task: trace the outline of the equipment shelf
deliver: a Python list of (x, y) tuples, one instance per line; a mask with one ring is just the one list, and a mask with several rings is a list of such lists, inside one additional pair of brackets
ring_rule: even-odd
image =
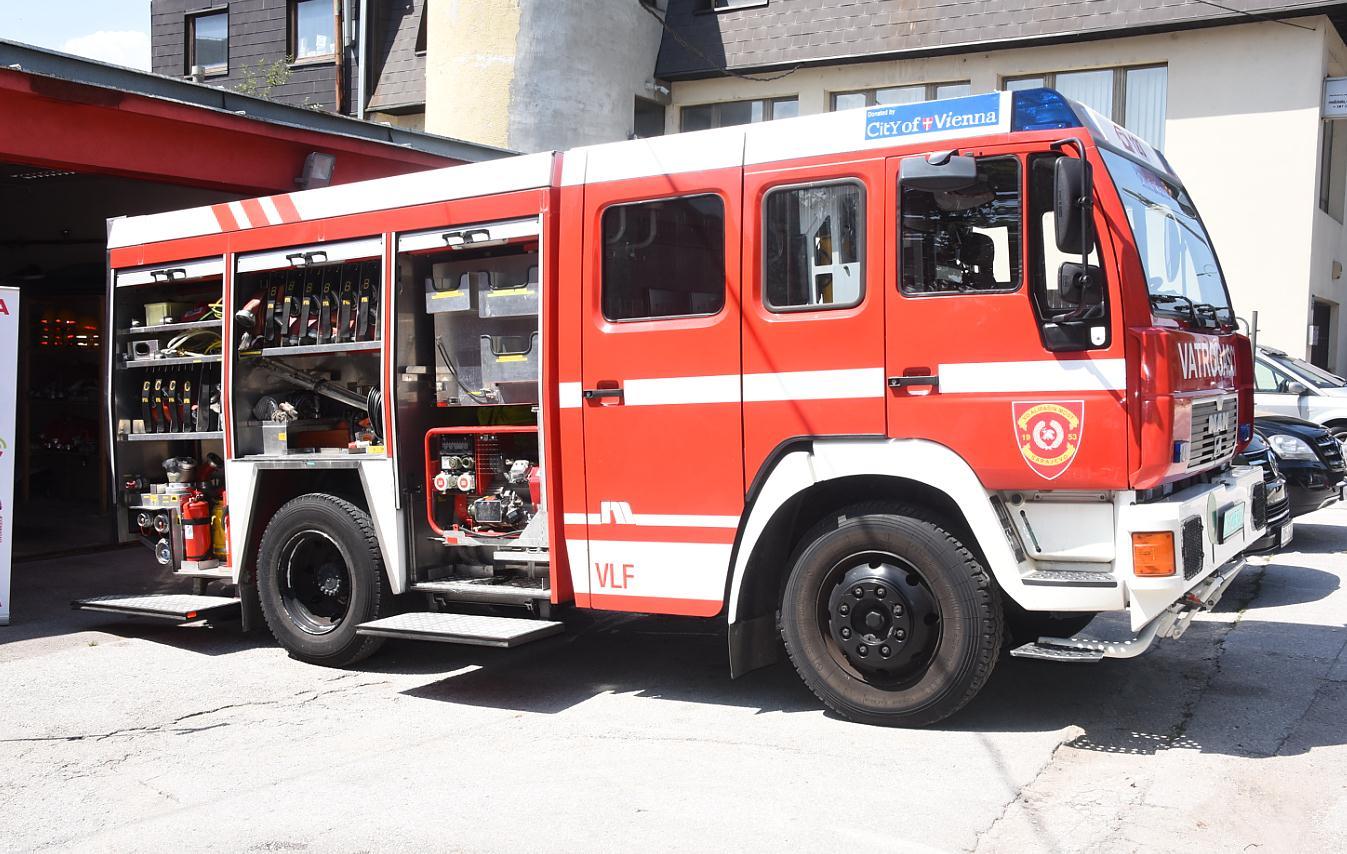
[(222, 327), (222, 319), (213, 319), (134, 327), (117, 331), (118, 337), (136, 337), (163, 334), (201, 329), (214, 329)]
[(257, 350), (240, 351), (240, 357), (247, 357), (264, 356), (268, 357), (281, 356), (294, 356), (349, 352), (377, 352), (381, 347), (381, 341), (376, 339), (369, 341), (355, 341), (324, 344), (268, 347)]
[(124, 442), (138, 442), (196, 440), (219, 440), (223, 438), (223, 431), (206, 431), (204, 432), (152, 433), (134, 433), (119, 435), (116, 440)]
[(223, 360), (220, 354), (209, 355), (133, 360), (126, 361), (118, 366), (123, 369), (162, 367), (219, 363)]

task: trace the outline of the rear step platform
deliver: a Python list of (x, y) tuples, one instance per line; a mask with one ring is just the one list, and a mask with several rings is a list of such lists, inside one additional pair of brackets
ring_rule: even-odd
[(564, 630), (564, 623), (529, 619), (437, 612), (411, 612), (392, 616), (361, 624), (356, 628), (357, 634), (404, 639), (423, 640), (505, 648), (511, 648), (560, 633)]
[(72, 602), (72, 609), (173, 620), (179, 622), (190, 622), (208, 618), (232, 616), (239, 612), (240, 599), (232, 597), (188, 594), (146, 594), (142, 595), (112, 595), (86, 598)]

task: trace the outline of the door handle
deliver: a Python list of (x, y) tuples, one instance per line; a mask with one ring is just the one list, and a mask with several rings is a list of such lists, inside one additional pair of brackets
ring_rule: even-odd
[(621, 399), (623, 396), (623, 389), (619, 387), (609, 388), (583, 389), (582, 394), (583, 398), (587, 400), (595, 400), (609, 398)]
[(895, 376), (887, 378), (887, 383), (890, 388), (898, 388), (922, 386), (929, 386), (934, 390), (939, 388), (939, 381), (938, 374), (934, 375)]

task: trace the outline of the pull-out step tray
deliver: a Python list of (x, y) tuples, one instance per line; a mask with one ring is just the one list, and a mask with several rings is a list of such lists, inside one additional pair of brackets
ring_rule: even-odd
[(514, 647), (560, 633), (564, 630), (564, 623), (529, 619), (436, 612), (414, 612), (401, 614), (361, 624), (356, 628), (357, 634), (406, 639), (423, 640), (506, 648)]
[(240, 599), (232, 597), (188, 594), (146, 594), (142, 595), (116, 595), (92, 597), (71, 602), (74, 609), (80, 610), (173, 620), (179, 622), (190, 622), (208, 618), (231, 616), (239, 612)]
[(451, 601), (479, 602), (501, 604), (526, 604), (530, 602), (550, 600), (550, 586), (547, 578), (531, 578), (525, 577), (505, 578), (494, 577), (452, 577), (413, 584), (412, 589), (418, 592), (437, 594)]

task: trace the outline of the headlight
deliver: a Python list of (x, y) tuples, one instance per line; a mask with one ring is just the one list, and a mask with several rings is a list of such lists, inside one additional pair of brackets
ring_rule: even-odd
[(1303, 440), (1293, 436), (1282, 434), (1274, 434), (1266, 437), (1266, 441), (1276, 454), (1285, 459), (1318, 460), (1317, 455), (1311, 446)]

